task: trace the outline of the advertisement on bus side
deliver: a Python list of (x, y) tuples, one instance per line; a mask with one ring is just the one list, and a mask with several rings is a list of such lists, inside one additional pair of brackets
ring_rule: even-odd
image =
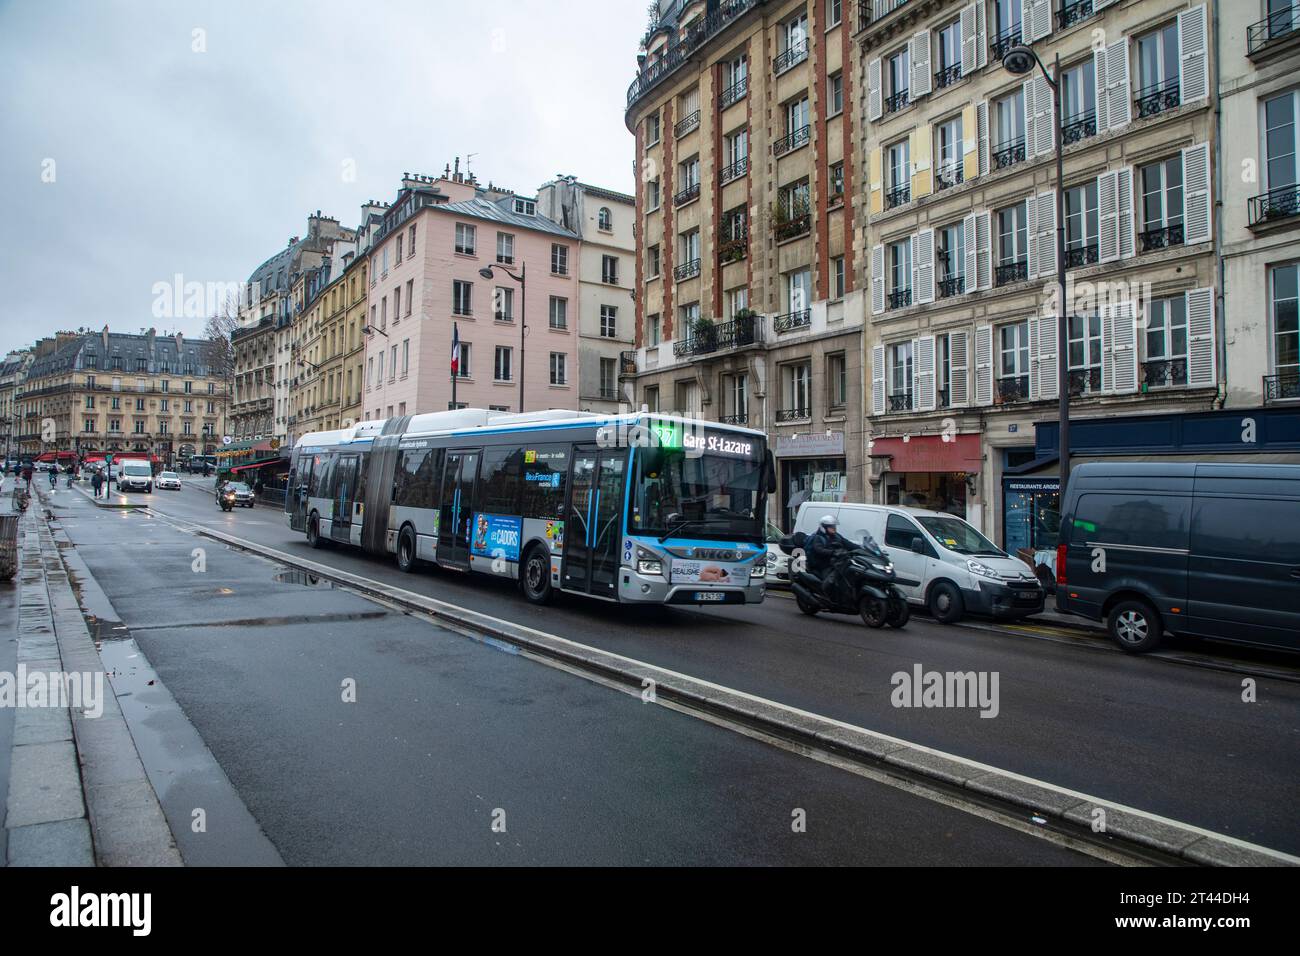
[(520, 517), (494, 515), (483, 513), (476, 513), (473, 517), (471, 551), (476, 555), (502, 558), (515, 562), (519, 561), (522, 531), (522, 522)]

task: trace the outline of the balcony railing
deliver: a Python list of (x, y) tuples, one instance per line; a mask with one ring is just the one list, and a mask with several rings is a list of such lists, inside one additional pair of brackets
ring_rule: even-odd
[(1062, 147), (1076, 143), (1086, 138), (1096, 135), (1097, 130), (1096, 115), (1094, 111), (1089, 111), (1061, 125)]
[(996, 266), (994, 270), (994, 286), (1001, 286), (1008, 285), (1012, 283), (1026, 280), (1028, 276), (1028, 261), (1017, 261)]
[(668, 45), (660, 58), (647, 65), (629, 86), (627, 93), (627, 105), (629, 109), (640, 99), (688, 60), (693, 53), (731, 22), (757, 5), (757, 0), (722, 0), (716, 9), (691, 27), (681, 39)]
[(893, 393), (888, 396), (889, 411), (894, 412), (911, 410), (913, 407), (913, 393), (909, 391), (907, 392)]
[(1290, 217), (1300, 213), (1300, 185), (1287, 185), (1248, 199), (1248, 225), (1253, 226)]
[(909, 202), (911, 198), (910, 193), (910, 184), (906, 183), (894, 187), (888, 190), (885, 195), (885, 209), (891, 209)]
[(906, 307), (911, 305), (912, 301), (912, 290), (908, 288), (890, 290), (887, 296), (887, 307), (890, 309), (897, 309)]
[(700, 194), (700, 185), (696, 183), (686, 187), (674, 195), (674, 205), (679, 206), (699, 198)]
[(1069, 248), (1065, 249), (1065, 268), (1077, 268), (1097, 263), (1099, 259), (1099, 246), (1094, 244)]
[(992, 155), (992, 166), (994, 170), (1003, 169), (1024, 161), (1026, 157), (1026, 148), (1024, 136), (996, 148)]
[(807, 124), (774, 142), (772, 148), (774, 156), (780, 157), (809, 143), (811, 126)]
[(762, 341), (761, 317), (756, 314), (726, 322), (709, 325), (701, 323), (690, 336), (674, 341), (674, 354), (679, 357), (706, 354), (753, 345)]
[(808, 53), (808, 45), (806, 40), (802, 40), (791, 46), (774, 58), (773, 63), (774, 74), (778, 76), (807, 59)]
[(1009, 28), (999, 35), (990, 40), (990, 53), (993, 60), (1000, 62), (1010, 49), (1021, 42), (1021, 27), (1017, 25)]
[(719, 263), (725, 264), (743, 259), (747, 255), (748, 243), (748, 234), (746, 229), (736, 229), (723, 235), (718, 244)]
[(811, 215), (807, 213), (784, 221), (776, 223), (774, 227), (774, 234), (776, 241), (780, 242), (799, 237), (810, 232), (811, 228)]
[(1029, 386), (1028, 375), (1009, 377), (1000, 377), (995, 380), (995, 404), (1005, 404), (1027, 401), (1029, 397)]
[(1150, 360), (1142, 364), (1144, 388), (1154, 388), (1176, 386), (1185, 386), (1187, 382), (1187, 359), (1183, 357), (1170, 359)]
[(793, 311), (776, 316), (773, 321), (773, 328), (778, 333), (784, 333), (810, 327), (810, 309)]
[(744, 76), (725, 89), (719, 94), (718, 105), (720, 110), (724, 110), (746, 96), (749, 87), (748, 76)]
[(940, 70), (934, 74), (934, 87), (936, 90), (944, 88), (954, 84), (961, 79), (961, 69), (960, 62)]
[(1180, 245), (1184, 243), (1184, 225), (1179, 223), (1145, 230), (1140, 235), (1140, 245), (1143, 252)]
[(736, 425), (745, 426), (748, 422), (748, 414), (743, 412), (729, 415), (721, 415), (718, 419), (718, 424)]
[(674, 269), (674, 279), (677, 281), (683, 281), (698, 276), (701, 269), (701, 261), (698, 257), (677, 265)]
[(722, 169), (719, 174), (719, 180), (720, 184), (725, 184), (731, 181), (747, 174), (749, 167), (748, 157), (742, 157)]
[(1069, 395), (1074, 396), (1080, 396), (1094, 393), (1101, 390), (1101, 368), (1093, 368), (1070, 370), (1069, 375)]
[(884, 110), (885, 114), (897, 112), (905, 108), (909, 103), (909, 90), (902, 90), (884, 99)]
[(935, 192), (944, 190), (962, 184), (964, 177), (964, 163), (959, 160), (937, 168), (935, 172)]
[(812, 416), (811, 406), (800, 407), (785, 409), (780, 409), (776, 411), (775, 416), (776, 423), (781, 424), (809, 421)]
[(679, 138), (696, 129), (700, 125), (701, 113), (698, 109), (684, 117), (674, 125), (674, 133), (675, 137)]
[(1291, 371), (1284, 373), (1263, 377), (1263, 387), (1265, 402), (1300, 399), (1300, 371)]
[(950, 391), (950, 387), (945, 386), (936, 390), (937, 407), (942, 408), (946, 408), (950, 406), (951, 402)]
[(636, 351), (622, 351), (620, 354), (620, 375), (625, 376), (633, 376), (637, 374), (636, 355)]
[(1149, 86), (1138, 92), (1136, 98), (1139, 118), (1148, 117), (1179, 106), (1181, 101), (1179, 78), (1174, 77), (1168, 80)]
[(859, 0), (858, 9), (859, 21), (858, 30), (864, 30), (873, 23), (906, 4), (909, 0)]
[(1276, 11), (1263, 20), (1249, 26), (1247, 31), (1248, 55), (1252, 56), (1262, 51), (1272, 41), (1293, 35), (1300, 27), (1300, 5), (1292, 4), (1287, 7)]
[(1063, 30), (1091, 16), (1093, 12), (1093, 0), (1066, 0), (1058, 13), (1059, 28)]
[(964, 276), (960, 275), (956, 275), (942, 279), (937, 283), (936, 292), (938, 298), (949, 298), (964, 294)]

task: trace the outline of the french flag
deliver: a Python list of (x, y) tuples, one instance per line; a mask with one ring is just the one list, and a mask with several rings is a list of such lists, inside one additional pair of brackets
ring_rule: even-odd
[(451, 349), (451, 358), (450, 362), (451, 374), (454, 376), (458, 374), (459, 364), (459, 346), (458, 327), (456, 323), (453, 323), (453, 339)]

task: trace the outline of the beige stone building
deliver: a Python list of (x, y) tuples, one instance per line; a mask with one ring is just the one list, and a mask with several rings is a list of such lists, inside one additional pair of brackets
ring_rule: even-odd
[(855, 241), (857, 143), (858, 44), (852, 41), (858, 11), (840, 0), (694, 2), (663, 1), (645, 38), (638, 76), (629, 90), (626, 123), (637, 139), (637, 203), (636, 349), (623, 365), (637, 404), (765, 430), (778, 461), (779, 487), (769, 517), (787, 525), (801, 500), (861, 500), (864, 448), (860, 342), (864, 317), (862, 245)]
[(348, 252), (338, 264), (329, 260), (303, 276), (302, 284), (303, 305), (295, 304), (293, 376), (290, 390), (292, 405), (288, 426), (291, 441), (310, 432), (343, 428), (361, 419), (361, 391), (365, 346), (362, 331), (366, 321), (367, 276), (368, 260)]

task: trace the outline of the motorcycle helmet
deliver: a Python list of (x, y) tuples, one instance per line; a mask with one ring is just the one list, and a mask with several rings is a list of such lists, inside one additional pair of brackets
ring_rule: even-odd
[(822, 517), (819, 522), (819, 526), (824, 529), (833, 529), (837, 527), (837, 519), (832, 515), (827, 514)]

